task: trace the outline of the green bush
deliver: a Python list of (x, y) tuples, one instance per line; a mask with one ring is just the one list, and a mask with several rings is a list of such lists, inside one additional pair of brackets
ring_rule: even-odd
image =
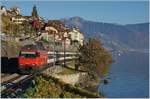
[(95, 98), (99, 97), (99, 95), (91, 93), (87, 91), (80, 88), (78, 88), (72, 85), (68, 84), (65, 83), (56, 78), (43, 75), (41, 76), (39, 76), (35, 78), (35, 86), (33, 87), (28, 88), (23, 95), (24, 98), (80, 98), (82, 97)]
[(46, 81), (46, 80), (42, 78), (42, 76), (38, 77), (36, 77), (35, 82), (36, 80), (36, 84), (34, 88), (31, 88), (31, 87), (25, 91), (24, 96), (24, 97), (31, 98), (40, 98), (44, 97), (51, 98), (59, 98), (59, 94), (61, 93), (60, 88), (56, 86), (54, 82), (50, 81), (52, 80)]

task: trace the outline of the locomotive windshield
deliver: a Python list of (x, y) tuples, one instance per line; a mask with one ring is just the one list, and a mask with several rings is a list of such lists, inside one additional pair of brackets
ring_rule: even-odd
[(38, 57), (38, 54), (34, 52), (21, 52), (20, 55), (20, 57), (25, 58), (34, 58)]

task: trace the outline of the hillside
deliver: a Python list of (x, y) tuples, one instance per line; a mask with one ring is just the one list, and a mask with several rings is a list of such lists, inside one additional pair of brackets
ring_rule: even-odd
[(149, 23), (133, 24), (122, 25), (109, 23), (95, 22), (86, 20), (80, 17), (72, 17), (70, 18), (66, 18), (62, 19), (68, 27), (79, 27), (80, 30), (85, 33), (85, 35), (86, 39), (90, 37), (101, 37), (101, 39), (103, 42), (105, 46), (112, 48), (112, 47), (116, 47), (118, 50), (118, 47), (122, 49), (148, 49), (149, 37)]

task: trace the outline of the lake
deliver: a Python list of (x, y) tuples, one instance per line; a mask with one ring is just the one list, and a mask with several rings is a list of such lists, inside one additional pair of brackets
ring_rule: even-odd
[(149, 96), (149, 58), (148, 53), (123, 53), (125, 54), (121, 54), (121, 56), (117, 55), (113, 55), (113, 59), (115, 60), (115, 64), (114, 62), (110, 67), (110, 68), (108, 75), (104, 78), (108, 79), (109, 84), (105, 84), (101, 83), (99, 86), (99, 92), (105, 96), (105, 97), (112, 98), (144, 98)]

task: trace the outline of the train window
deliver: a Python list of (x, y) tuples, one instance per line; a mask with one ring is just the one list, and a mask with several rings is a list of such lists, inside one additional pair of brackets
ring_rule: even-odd
[(26, 58), (36, 58), (38, 56), (35, 54), (21, 54), (21, 57)]
[(49, 59), (52, 59), (53, 57), (52, 53), (51, 55), (50, 53), (48, 56)]
[(37, 54), (21, 54), (20, 57), (25, 58), (36, 58), (37, 56)]

